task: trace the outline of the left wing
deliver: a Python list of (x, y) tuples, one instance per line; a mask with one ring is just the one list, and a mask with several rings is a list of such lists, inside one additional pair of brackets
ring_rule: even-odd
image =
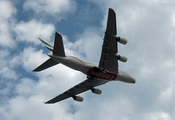
[(61, 94), (50, 100), (44, 103), (47, 104), (51, 104), (61, 101), (70, 97), (73, 97), (73, 99), (76, 95), (86, 91), (90, 89), (94, 89), (94, 87), (101, 85), (106, 83), (106, 81), (102, 80), (94, 80), (88, 79), (84, 81), (73, 87)]

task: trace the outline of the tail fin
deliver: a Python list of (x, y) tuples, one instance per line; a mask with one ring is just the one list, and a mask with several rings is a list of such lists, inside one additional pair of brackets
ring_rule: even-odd
[(63, 44), (62, 37), (60, 34), (56, 32), (55, 37), (54, 47), (53, 51), (53, 55), (55, 55), (65, 57), (65, 53)]
[[(53, 55), (65, 57), (65, 53), (63, 44), (62, 37), (59, 33), (56, 32), (55, 37), (54, 47), (53, 48), (50, 44), (43, 40), (39, 38), (40, 39), (42, 43), (44, 43), (47, 48), (51, 51), (53, 51)], [(41, 71), (48, 68), (53, 66), (59, 63), (59, 62), (56, 61), (51, 58), (49, 59), (32, 71), (36, 72)]]

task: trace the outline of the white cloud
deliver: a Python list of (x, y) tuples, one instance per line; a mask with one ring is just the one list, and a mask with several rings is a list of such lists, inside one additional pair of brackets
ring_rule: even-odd
[[(66, 118), (71, 120), (72, 119), (70, 114), (68, 114), (65, 108), (67, 108), (67, 104), (66, 106), (64, 103), (60, 105), (51, 106), (43, 105), (45, 104), (41, 103), (42, 97), (37, 95), (38, 96), (31, 96), (28, 98), (26, 98), (22, 96), (17, 97), (11, 100), (10, 101), (8, 105), (5, 107), (9, 107), (10, 109), (9, 111), (4, 113), (5, 119), (16, 120), (16, 119), (21, 120), (25, 119), (26, 120), (31, 120), (31, 119), (35, 120), (39, 119), (46, 120), (50, 119), (54, 120), (61, 119), (66, 119)], [(0, 109), (3, 109), (2, 106)]]
[(147, 114), (143, 116), (143, 120), (149, 120), (147, 119), (154, 120), (152, 119), (157, 120), (171, 120), (171, 118), (169, 114), (170, 113), (162, 112), (155, 112), (157, 113), (153, 113)]
[(8, 50), (0, 50), (0, 67), (3, 67), (7, 65), (7, 61), (6, 60), (9, 55), (10, 54)]
[(11, 16), (12, 18), (12, 15), (16, 13), (16, 9), (15, 9), (10, 1), (1, 0), (0, 3), (0, 16), (1, 16), (0, 20), (2, 21), (3, 20), (8, 20)]
[(175, 14), (173, 14), (172, 17), (173, 26), (175, 27)]
[(21, 21), (20, 23), (16, 24), (16, 27), (14, 29), (16, 33), (16, 40), (20, 41), (31, 42), (36, 43), (34, 44), (39, 44), (40, 42), (37, 38), (39, 37), (45, 39), (49, 41), (49, 40), (55, 29), (55, 27), (51, 24), (44, 24), (36, 20), (30, 20), (32, 21), (25, 22)]
[[(78, 36), (79, 38), (77, 42), (76, 41), (75, 46), (77, 43), (77, 48), (81, 49), (79, 51), (80, 54), (83, 51), (86, 56), (86, 59), (90, 61), (93, 61), (97, 63), (99, 62), (100, 57), (101, 53), (101, 51), (102, 47), (101, 47), (103, 40), (102, 41), (103, 37), (103, 34), (99, 33), (101, 32), (102, 32), (102, 31), (95, 28), (87, 28), (87, 30), (86, 28), (82, 34)], [(102, 36), (100, 36), (101, 34)], [(96, 61), (97, 59), (98, 61)]]
[(16, 72), (7, 67), (4, 67), (0, 69), (0, 74), (2, 78), (11, 79), (16, 79), (17, 77), (17, 76)]
[[(29, 0), (25, 1), (25, 2), (23, 6), (24, 10), (32, 10), (37, 14), (43, 14), (43, 12), (48, 13), (50, 15), (52, 15), (56, 17), (56, 19), (58, 15), (63, 15), (68, 12), (70, 12), (70, 13), (74, 11), (75, 11), (76, 7), (76, 2), (73, 0)], [(60, 18), (62, 16), (59, 16), (59, 20)]]
[(24, 68), (25, 69), (28, 71), (32, 71), (37, 64), (42, 63), (40, 62), (44, 60), (42, 59), (47, 59), (47, 55), (44, 55), (42, 50), (38, 51), (35, 50), (37, 49), (30, 47), (26, 48), (25, 48), (23, 52), (22, 51), (20, 55), (21, 61), (20, 59), (21, 63), (21, 64)]
[(70, 50), (74, 51), (74, 53), (76, 52), (75, 56), (81, 57), (87, 60), (98, 63), (100, 61), (96, 61), (99, 60), (101, 53), (102, 38), (103, 38), (100, 33), (101, 32), (103, 31), (96, 29), (98, 28), (89, 27), (85, 29), (82, 33), (82, 34), (77, 35), (77, 41), (74, 43), (64, 41), (66, 42), (65, 47), (69, 49)]
[[(16, 80), (19, 76), (16, 72), (14, 66), (16, 63), (11, 62), (13, 61), (13, 55), (12, 57), (8, 49), (3, 49), (5, 50), (0, 50), (0, 75), (2, 80), (4, 80), (4, 79), (8, 81), (9, 80)], [(19, 62), (18, 60), (17, 63)]]
[(0, 44), (5, 47), (7, 47), (5, 46), (13, 48), (15, 45), (15, 43), (11, 34), (11, 30), (13, 25), (14, 18), (13, 17), (16, 13), (17, 9), (16, 11), (16, 8), (14, 8), (10, 1), (1, 0), (0, 3), (0, 27), (1, 25), (0, 30)]

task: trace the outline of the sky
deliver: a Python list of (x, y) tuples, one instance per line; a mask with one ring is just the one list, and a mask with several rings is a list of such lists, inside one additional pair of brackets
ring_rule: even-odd
[[(0, 99), (0, 120), (36, 120), (40, 119), (45, 120), (99, 120), (105, 119), (112, 120), (116, 119), (125, 120), (175, 120), (175, 79), (175, 25), (175, 0), (94, 0), (31, 0), (0, 0)], [(106, 84), (98, 87), (102, 90), (102, 95), (96, 95), (89, 91), (81, 94), (84, 99), (83, 103), (76, 102), (71, 98), (52, 105), (44, 105), (45, 102), (69, 89), (73, 86), (85, 80), (87, 76), (82, 73), (71, 69), (60, 64), (41, 72), (35, 73), (31, 71), (43, 62), (48, 59), (47, 53), (50, 53), (38, 39), (39, 37), (53, 44), (54, 40), (55, 32), (59, 32), (62, 35), (66, 54), (97, 63), (99, 62), (104, 34), (106, 28), (108, 9), (110, 8), (114, 9), (117, 17), (117, 35), (126, 38), (128, 41), (127, 45), (118, 44), (119, 54), (128, 57), (127, 63), (119, 63), (119, 68), (131, 74), (138, 81), (134, 84), (130, 84), (117, 81)]]

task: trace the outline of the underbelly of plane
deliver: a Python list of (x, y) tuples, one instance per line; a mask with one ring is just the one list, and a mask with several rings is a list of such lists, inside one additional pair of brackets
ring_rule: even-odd
[(117, 76), (117, 74), (109, 72), (105, 70), (101, 70), (100, 68), (95, 67), (93, 68), (92, 68), (87, 71), (87, 75), (92, 77), (95, 78), (100, 79), (107, 80), (111, 81), (116, 80)]

